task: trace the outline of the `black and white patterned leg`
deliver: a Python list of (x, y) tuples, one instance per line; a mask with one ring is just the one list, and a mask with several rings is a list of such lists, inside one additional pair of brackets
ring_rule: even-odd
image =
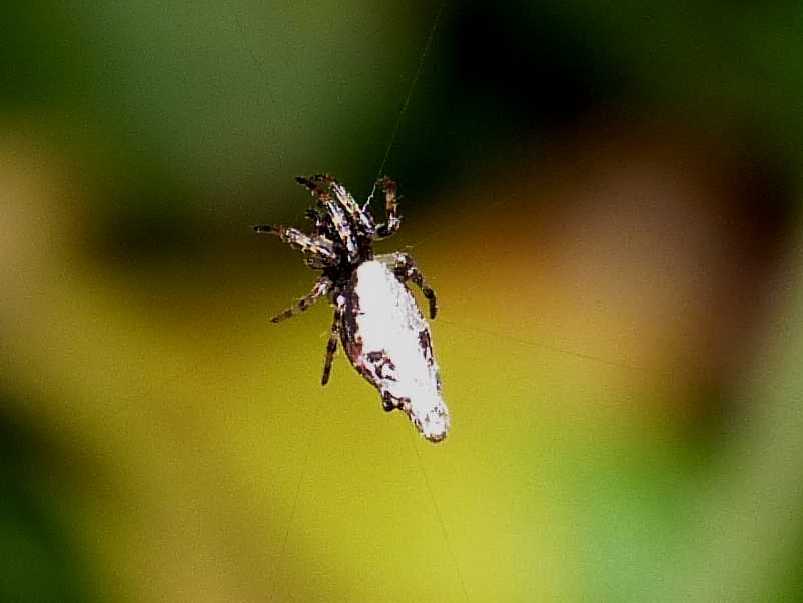
[(295, 228), (278, 225), (256, 225), (253, 230), (260, 234), (271, 234), (277, 236), (286, 243), (305, 254), (313, 266), (328, 266), (336, 263), (337, 259), (333, 243), (323, 236), (309, 236)]
[(328, 214), (336, 231), (338, 238), (345, 248), (347, 253), (347, 257), (350, 262), (355, 261), (358, 255), (358, 248), (354, 233), (344, 210), (332, 197), (323, 179), (330, 177), (314, 176), (310, 178), (297, 177), (296, 181), (307, 188), (318, 203)]
[(437, 299), (435, 292), (428, 284), (425, 280), (423, 274), (418, 268), (413, 258), (409, 254), (401, 252), (393, 253), (394, 263), (393, 269), (396, 276), (403, 282), (411, 280), (419, 287), (429, 302), (430, 318), (435, 319), (438, 310)]
[(332, 176), (325, 174), (319, 174), (304, 178), (297, 178), (296, 180), (310, 190), (314, 195), (319, 197), (323, 195), (329, 196), (333, 194), (335, 199), (340, 206), (346, 213), (355, 225), (366, 234), (373, 235), (375, 227), (371, 216), (363, 211), (348, 191), (336, 180)]
[(398, 214), (397, 203), (397, 188), (396, 183), (386, 176), (377, 181), (377, 187), (383, 191), (385, 198), (386, 222), (376, 227), (376, 238), (380, 239), (388, 237), (395, 233), (398, 230), (401, 223), (401, 218)]
[(333, 320), (330, 331), (330, 335), (327, 344), (321, 384), (322, 386), (328, 384), (335, 352), (337, 348), (337, 343), (340, 333), (340, 328), (343, 311), (343, 305), (339, 301), (335, 307)]
[(276, 323), (291, 317), (296, 314), (305, 311), (310, 307), (321, 297), (327, 294), (331, 288), (333, 283), (328, 277), (321, 277), (315, 284), (309, 294), (299, 299), (297, 303), (271, 318), (271, 322)]

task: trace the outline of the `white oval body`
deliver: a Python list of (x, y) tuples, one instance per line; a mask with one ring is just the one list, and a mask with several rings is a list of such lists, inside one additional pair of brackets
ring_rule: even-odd
[(434, 442), (442, 441), (448, 433), (450, 420), (447, 408), (441, 396), (441, 385), (438, 366), (433, 353), (430, 329), (409, 289), (401, 283), (380, 256), (378, 260), (365, 261), (353, 273), (351, 285), (343, 290), (344, 304), (341, 335), (344, 348), (351, 363), (362, 376), (378, 389), (386, 405), (403, 409), (425, 438)]

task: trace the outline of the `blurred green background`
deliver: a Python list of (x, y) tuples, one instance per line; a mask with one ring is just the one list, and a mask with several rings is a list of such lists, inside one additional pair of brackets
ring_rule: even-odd
[[(803, 9), (799, 3), (463, 2), (429, 2), (318, 2), (278, 4), (232, 0), (224, 2), (13, 3), (5, 7), (0, 74), (0, 479), (0, 601), (722, 601), (803, 600), (803, 273), (800, 214), (803, 149)], [(385, 172), (400, 183), (405, 224), (380, 250), (409, 249), (438, 293), (443, 311), (432, 327), (454, 429), (442, 446), (421, 441), (403, 415), (381, 413), (378, 395), (338, 356), (329, 386), (318, 386), (331, 311), (324, 303), (277, 327), (267, 319), (308, 290), (315, 275), (280, 241), (253, 236), (251, 223), (301, 223), (309, 198), (292, 177), (327, 171), (364, 200), (389, 147)], [(421, 63), (408, 110), (400, 112)]]

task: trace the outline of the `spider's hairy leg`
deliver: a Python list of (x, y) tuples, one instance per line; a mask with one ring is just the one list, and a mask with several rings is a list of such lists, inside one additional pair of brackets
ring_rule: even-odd
[(429, 302), (430, 318), (435, 319), (438, 310), (437, 299), (434, 290), (430, 287), (410, 254), (402, 252), (397, 252), (392, 255), (394, 273), (399, 280), (405, 283), (410, 280), (419, 287)]
[(397, 231), (401, 223), (401, 218), (398, 214), (397, 203), (397, 186), (395, 182), (386, 176), (377, 181), (376, 185), (383, 193), (385, 197), (386, 223), (380, 224), (376, 229), (376, 234), (378, 239), (389, 237)]
[(272, 234), (277, 236), (283, 241), (308, 256), (314, 266), (327, 266), (337, 264), (337, 259), (332, 242), (322, 236), (308, 236), (296, 228), (277, 225), (256, 225), (253, 230), (260, 234)]
[(340, 241), (346, 249), (347, 257), (350, 262), (355, 261), (358, 255), (358, 249), (357, 242), (348, 219), (342, 208), (332, 198), (328, 190), (321, 186), (320, 181), (314, 176), (310, 178), (296, 177), (296, 181), (307, 188), (310, 192), (317, 200), (320, 206), (325, 209), (334, 227), (334, 229)]
[(305, 211), (305, 217), (313, 223), (313, 233), (316, 237), (321, 233), (324, 225), (324, 222), (322, 217), (316, 209), (312, 208), (307, 208)]
[(271, 318), (271, 322), (276, 323), (291, 317), (296, 314), (305, 311), (310, 307), (320, 298), (325, 295), (331, 290), (333, 283), (329, 278), (323, 276), (318, 279), (310, 292), (305, 296), (299, 299), (297, 303)]
[(362, 234), (369, 237), (373, 237), (375, 230), (373, 219), (369, 213), (363, 211), (345, 187), (332, 177), (325, 174), (317, 174), (305, 180), (304, 185), (308, 187), (312, 186), (319, 190), (331, 191), (339, 205), (343, 208), (353, 223)]
[(341, 323), (344, 307), (343, 302), (338, 299), (335, 306), (333, 321), (331, 326), (329, 338), (327, 344), (321, 384), (322, 386), (327, 384), (329, 380), (332, 365), (335, 352), (337, 348), (337, 341), (340, 335)]

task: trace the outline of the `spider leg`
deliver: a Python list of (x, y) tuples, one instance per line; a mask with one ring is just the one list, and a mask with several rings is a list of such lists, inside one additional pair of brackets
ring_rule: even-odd
[(399, 228), (401, 221), (397, 208), (397, 188), (396, 183), (386, 176), (377, 181), (377, 186), (383, 191), (385, 198), (386, 222), (376, 227), (376, 238), (380, 239), (388, 237), (395, 233)]
[(335, 198), (351, 219), (353, 223), (366, 236), (371, 237), (374, 235), (375, 227), (372, 217), (359, 206), (349, 192), (338, 182), (330, 176), (326, 175), (311, 176), (310, 180), (323, 183), (328, 189), (334, 193)]
[(318, 279), (310, 292), (305, 296), (299, 299), (297, 303), (271, 318), (271, 322), (276, 323), (291, 317), (297, 313), (305, 311), (310, 307), (321, 297), (327, 294), (331, 288), (333, 284), (329, 278), (323, 276)]
[(434, 291), (425, 280), (423, 274), (419, 269), (411, 255), (403, 252), (397, 252), (392, 255), (393, 261), (393, 269), (394, 273), (401, 282), (405, 283), (411, 279), (421, 290), (429, 302), (430, 318), (434, 319), (437, 314), (438, 308), (436, 295)]
[(297, 177), (296, 181), (307, 188), (320, 205), (326, 210), (338, 236), (345, 248), (349, 262), (353, 262), (357, 259), (358, 253), (357, 243), (348, 219), (342, 207), (333, 200), (331, 194), (321, 184), (319, 177), (314, 176), (310, 178)]
[(314, 175), (309, 177), (296, 177), (295, 179), (297, 183), (307, 188), (314, 197), (319, 197), (322, 195), (328, 194), (328, 183), (333, 180), (330, 176), (324, 175)]
[(296, 228), (277, 225), (257, 225), (253, 227), (258, 234), (272, 234), (277, 236), (283, 241), (308, 256), (313, 267), (329, 266), (338, 263), (333, 243), (323, 236), (308, 236)]
[(312, 236), (319, 236), (323, 229), (324, 223), (323, 218), (315, 208), (307, 208), (305, 212), (305, 217), (313, 223)]
[(322, 386), (327, 384), (329, 379), (334, 356), (337, 346), (337, 341), (340, 334), (340, 325), (343, 313), (343, 304), (338, 301), (335, 306), (333, 322), (331, 326), (330, 335), (327, 344), (321, 384)]

